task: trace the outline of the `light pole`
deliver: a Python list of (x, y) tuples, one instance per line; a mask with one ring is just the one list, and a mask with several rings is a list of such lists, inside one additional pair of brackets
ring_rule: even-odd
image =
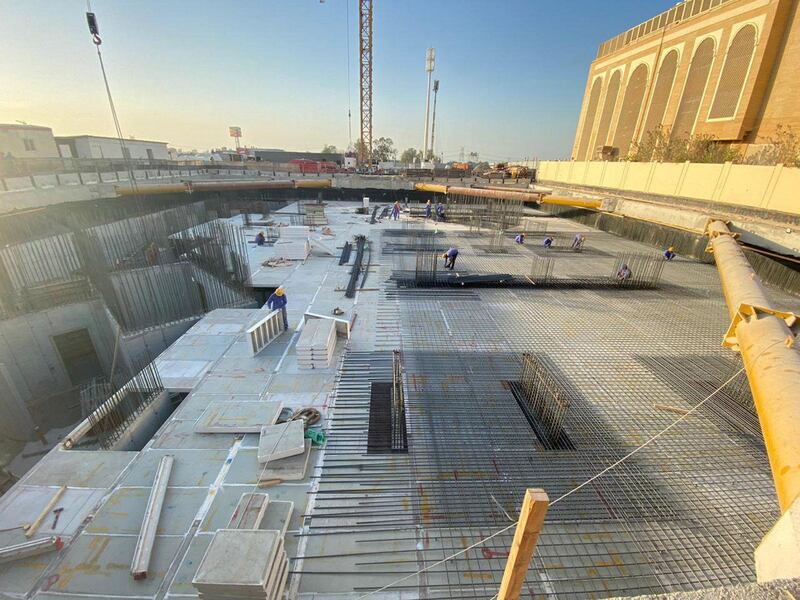
[(425, 120), (424, 143), (422, 157), (423, 162), (427, 159), (428, 153), (428, 139), (429, 127), (430, 105), (431, 82), (435, 61), (435, 48), (427, 48), (425, 68), (428, 75), (427, 78), (427, 89), (425, 115)]
[(434, 160), (435, 154), (435, 147), (434, 143), (435, 139), (435, 125), (436, 107), (438, 94), (439, 84), (439, 80), (434, 80), (433, 85), (434, 100), (433, 103), (433, 111), (431, 129), (430, 149), (431, 159)]

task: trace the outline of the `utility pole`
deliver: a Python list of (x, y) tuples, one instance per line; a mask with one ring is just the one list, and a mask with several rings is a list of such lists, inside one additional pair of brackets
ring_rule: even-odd
[(432, 72), (434, 71), (435, 55), (435, 48), (427, 48), (425, 68), (427, 75), (426, 105), (425, 110), (425, 124), (424, 139), (422, 159), (423, 161), (427, 160), (428, 154), (428, 142), (430, 107), (430, 99)]
[(435, 155), (434, 135), (435, 133), (435, 124), (436, 108), (439, 85), (439, 80), (434, 80), (433, 87), (434, 96), (433, 109), (432, 121), (431, 130), (431, 134), (430, 151), (432, 159)]

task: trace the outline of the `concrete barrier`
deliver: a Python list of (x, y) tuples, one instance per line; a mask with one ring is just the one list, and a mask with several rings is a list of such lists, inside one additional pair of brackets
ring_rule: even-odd
[(147, 174), (145, 170), (134, 170), (133, 173), (135, 179), (138, 180), (144, 180), (147, 178)]
[(5, 178), (5, 186), (8, 191), (12, 191), (33, 189), (35, 186), (33, 180), (28, 176), (24, 177), (13, 177)]
[(118, 181), (117, 172), (100, 172), (100, 178), (101, 182), (114, 182)]
[(130, 180), (130, 176), (128, 172), (126, 171), (117, 171), (116, 173), (118, 182), (119, 181), (128, 181)]
[(98, 173), (94, 172), (89, 172), (83, 173), (83, 172), (79, 174), (80, 178), (82, 184), (86, 185), (99, 183), (100, 181)]
[(63, 186), (64, 185), (80, 185), (81, 183), (79, 175), (76, 173), (65, 173), (59, 174), (57, 176), (58, 183)]
[(48, 188), (57, 186), (59, 184), (57, 176), (54, 174), (48, 174), (44, 175), (34, 175), (33, 177), (34, 183), (37, 188)]
[(796, 198), (796, 190), (800, 188), (800, 169), (794, 167), (747, 165), (728, 163), (721, 164), (705, 163), (651, 163), (588, 161), (539, 161), (538, 166), (538, 180), (546, 183), (551, 182), (680, 197), (757, 209), (768, 210), (800, 215), (800, 202)]

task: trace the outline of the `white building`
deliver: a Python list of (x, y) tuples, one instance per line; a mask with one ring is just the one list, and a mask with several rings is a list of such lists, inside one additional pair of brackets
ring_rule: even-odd
[(59, 154), (51, 128), (41, 126), (21, 124), (0, 124), (0, 158), (10, 155), (14, 158), (58, 158)]
[[(118, 159), (125, 158), (149, 160), (170, 160), (166, 142), (132, 139), (124, 139), (124, 149), (118, 138), (112, 137), (82, 135), (80, 136), (59, 136), (55, 138), (60, 155), (65, 158)], [(123, 149), (127, 155), (123, 157)]]

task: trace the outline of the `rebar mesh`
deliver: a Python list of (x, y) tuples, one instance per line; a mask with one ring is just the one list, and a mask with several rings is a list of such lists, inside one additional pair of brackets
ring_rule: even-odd
[[(592, 231), (583, 252), (532, 258), (528, 247), (510, 246), (508, 255), (483, 256), (473, 249), (483, 240), (464, 231), (438, 233), (436, 243), (460, 248), (456, 272), (512, 272), (521, 277), (557, 272), (560, 277), (610, 280), (620, 258), (638, 271), (648, 270), (661, 289), (620, 289), (616, 286), (568, 289), (531, 287), (404, 289), (396, 276), (386, 284), (379, 303), (375, 348), (401, 347), (409, 454), (365, 461), (364, 390), (372, 380), (390, 380), (392, 352), (347, 352), (337, 381), (335, 411), (308, 536), (332, 536), (356, 547), (353, 569), (340, 572), (307, 565), (338, 589), (366, 592), (427, 567), (514, 522), (525, 488), (542, 486), (554, 500), (570, 492), (658, 434), (659, 438), (550, 508), (525, 584), (525, 594), (555, 598), (587, 598), (662, 593), (754, 581), (752, 551), (778, 515), (770, 471), (741, 363), (718, 345), (729, 320), (714, 268), (686, 261), (665, 263), (636, 243)], [(390, 591), (431, 598), (492, 598), (497, 592), (514, 530), (391, 587)], [(515, 396), (515, 382), (521, 383), (525, 352), (539, 360), (537, 375), (548, 380), (548, 398), (565, 393), (570, 405), (541, 406), (539, 419), (561, 427), (573, 447), (548, 450), (530, 425)], [(403, 252), (392, 255), (393, 275), (415, 272)], [(672, 429), (664, 429), (701, 401), (703, 405)], [(397, 242), (403, 234), (386, 232), (383, 240)], [(309, 564), (328, 564), (322, 551)], [(577, 228), (558, 221), (570, 238)]]

